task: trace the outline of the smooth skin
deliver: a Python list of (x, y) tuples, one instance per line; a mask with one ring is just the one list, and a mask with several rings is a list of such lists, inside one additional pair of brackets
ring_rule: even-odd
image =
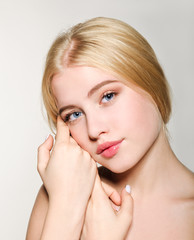
[(96, 179), (91, 198), (89, 202), (87, 207), (85, 220), (82, 232), (81, 239), (86, 240), (108, 240), (106, 239), (114, 240), (125, 239), (132, 221), (132, 201), (130, 201), (129, 196), (126, 197), (127, 194), (125, 188), (121, 194), (122, 204), (118, 212), (113, 211), (110, 202), (101, 185), (101, 181), (99, 176), (97, 175)]
[[(58, 116), (57, 123), (57, 132), (55, 145), (53, 146), (53, 139), (50, 135), (47, 140), (39, 147), (38, 156), (38, 170), (46, 189), (41, 188), (32, 213), (26, 238), (29, 240), (42, 239), (40, 240), (61, 239), (91, 239), (91, 236), (102, 237), (99, 239), (124, 239), (132, 220), (132, 199), (129, 193), (124, 189), (121, 196), (112, 188), (105, 184), (102, 186), (97, 170), (96, 163), (87, 152), (80, 148), (70, 135), (67, 125)], [(89, 227), (91, 218), (95, 218), (95, 224), (99, 224), (97, 233), (94, 223), (92, 228)], [(116, 205), (122, 205), (118, 214), (114, 209)], [(114, 200), (114, 205), (111, 204), (110, 199)], [(113, 234), (112, 228), (117, 229)], [(53, 147), (52, 154), (49, 153)], [(86, 213), (87, 204), (89, 206)], [(105, 222), (107, 228), (104, 228)], [(99, 221), (103, 219), (105, 221)]]
[[(128, 184), (132, 186), (133, 208), (133, 220), (131, 225), (131, 210), (124, 212), (128, 212), (129, 222), (129, 231), (124, 239), (129, 240), (184, 240), (193, 240), (194, 232), (193, 224), (194, 220), (194, 174), (182, 165), (173, 152), (169, 143), (165, 129), (159, 112), (152, 99), (141, 90), (132, 85), (128, 85), (124, 84), (124, 80), (95, 68), (83, 66), (73, 66), (75, 67), (64, 68), (62, 72), (55, 76), (52, 83), (53, 91), (57, 100), (57, 104), (58, 110), (70, 105), (70, 107), (61, 112), (61, 116), (68, 126), (72, 137), (82, 149), (89, 153), (92, 159), (100, 163), (103, 167), (99, 169), (101, 180), (111, 188), (113, 193), (111, 200), (118, 205), (120, 200), (115, 201), (113, 196), (122, 196), (124, 186)], [(97, 208), (102, 207), (107, 202), (105, 200), (103, 205), (96, 203), (92, 205), (88, 204), (83, 232), (84, 235), (87, 229), (94, 232), (87, 235), (96, 237), (96, 229), (109, 231), (110, 227), (103, 228), (104, 222), (99, 220), (97, 222), (102, 224), (102, 228), (94, 222), (87, 219), (106, 219), (111, 209), (107, 206), (107, 213)], [(40, 233), (43, 228), (39, 229), (36, 225), (36, 221), (44, 222), (47, 210), (48, 202), (45, 192), (41, 190), (37, 198), (29, 226), (29, 232)], [(96, 150), (99, 145), (107, 141), (116, 141), (122, 140), (118, 153), (113, 157), (108, 159), (97, 153)], [(94, 193), (91, 198), (98, 199), (94, 196), (102, 195)], [(119, 224), (123, 225), (122, 220), (119, 220)], [(42, 220), (37, 220), (39, 214)], [(109, 223), (114, 225), (114, 219)], [(92, 185), (95, 186), (96, 177)], [(105, 191), (108, 199), (109, 194)], [(121, 240), (125, 231), (121, 235)], [(87, 193), (84, 199), (87, 199)]]

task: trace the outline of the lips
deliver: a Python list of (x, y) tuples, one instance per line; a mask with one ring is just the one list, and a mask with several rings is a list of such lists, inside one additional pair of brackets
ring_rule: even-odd
[(104, 157), (109, 158), (113, 157), (118, 151), (121, 143), (122, 143), (123, 140), (117, 140), (119, 141), (106, 142), (98, 146), (96, 154), (97, 152), (98, 156), (100, 154)]

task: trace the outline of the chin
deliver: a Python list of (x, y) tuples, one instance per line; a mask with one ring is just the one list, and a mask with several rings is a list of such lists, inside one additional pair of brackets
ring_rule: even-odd
[(118, 167), (118, 165), (109, 164), (111, 165), (103, 166), (108, 169), (112, 172), (116, 174), (120, 174), (126, 172), (132, 168), (134, 166), (124, 166), (122, 165), (121, 167), (121, 163)]
[(107, 164), (102, 164), (104, 167), (108, 169), (112, 172), (118, 174), (124, 173), (132, 169), (133, 168), (141, 161), (142, 157), (142, 156), (137, 155), (139, 156), (135, 156), (130, 158), (125, 159), (122, 157), (119, 158), (123, 160), (115, 159), (112, 161), (110, 160), (111, 161)]

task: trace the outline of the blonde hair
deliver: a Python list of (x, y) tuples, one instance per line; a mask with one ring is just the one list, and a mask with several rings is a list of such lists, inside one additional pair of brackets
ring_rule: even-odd
[(132, 82), (145, 91), (152, 97), (158, 108), (164, 123), (166, 124), (169, 119), (171, 111), (171, 104), (169, 91), (169, 87), (161, 67), (152, 48), (149, 44), (137, 31), (127, 24), (119, 20), (110, 18), (98, 17), (76, 25), (66, 32), (60, 34), (54, 42), (49, 51), (47, 56), (45, 69), (42, 84), (42, 89), (43, 101), (46, 109), (50, 127), (56, 127), (56, 120), (58, 113), (55, 98), (53, 94), (51, 84), (53, 76), (58, 73), (61, 72), (64, 67), (73, 66), (81, 66), (79, 65), (94, 67), (113, 73), (123, 78), (128, 81)]

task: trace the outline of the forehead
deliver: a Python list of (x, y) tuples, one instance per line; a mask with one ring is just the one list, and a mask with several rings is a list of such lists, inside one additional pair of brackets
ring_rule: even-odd
[(63, 71), (57, 74), (53, 77), (52, 83), (52, 87), (54, 88), (61, 84), (65, 84), (68, 86), (70, 86), (74, 84), (90, 84), (92, 85), (96, 83), (97, 85), (100, 81), (109, 80), (115, 78), (114, 76), (99, 69), (93, 67), (81, 66), (74, 66), (76, 67), (72, 67), (64, 68)]
[(77, 67), (72, 67), (64, 68), (63, 71), (53, 77), (52, 83), (52, 89), (54, 94), (57, 101), (58, 103), (63, 97), (63, 101), (70, 99), (72, 95), (77, 96), (82, 95), (86, 96), (91, 89), (96, 85), (107, 80), (113, 80), (118, 81), (118, 79), (112, 75), (108, 73), (106, 73), (96, 68), (84, 66), (75, 66)]

